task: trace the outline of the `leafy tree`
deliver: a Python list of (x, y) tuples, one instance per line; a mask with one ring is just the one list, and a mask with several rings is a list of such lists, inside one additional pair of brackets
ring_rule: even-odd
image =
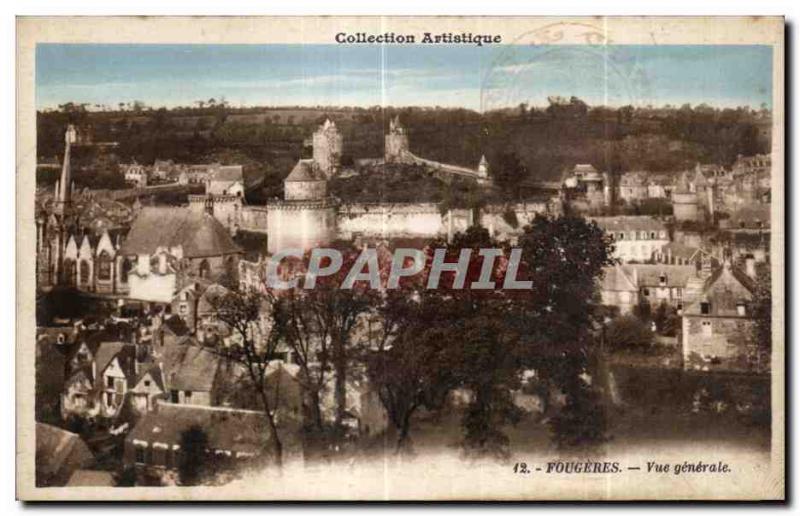
[[(523, 293), (518, 301), (519, 312), (515, 318), (524, 344), (519, 356), (524, 364), (539, 371), (543, 381), (561, 390), (566, 395), (567, 403), (561, 414), (551, 419), (551, 427), (557, 441), (572, 444), (594, 441), (603, 430), (605, 422), (593, 387), (586, 386), (581, 378), (591, 372), (592, 358), (596, 356), (596, 337), (593, 329), (600, 324), (601, 309), (596, 290), (596, 280), (602, 272), (603, 267), (613, 264), (611, 241), (595, 223), (571, 216), (555, 217), (537, 216), (518, 241), (526, 261), (523, 277), (532, 281), (532, 289)], [(565, 438), (563, 434), (570, 424), (561, 424), (564, 418), (571, 420), (579, 419), (585, 423)]]
[(772, 348), (772, 287), (770, 266), (767, 264), (762, 264), (757, 271), (755, 291), (753, 294), (752, 307), (754, 322), (751, 339), (754, 343), (759, 363), (766, 364), (771, 354)]
[(658, 333), (665, 336), (674, 337), (679, 329), (681, 322), (681, 320), (675, 308), (665, 303), (661, 303), (657, 309), (653, 319), (656, 325), (656, 329)]
[(508, 260), (498, 258), (489, 276), (496, 288), (481, 290), (469, 288), (470, 284), (480, 278), (483, 261), (478, 250), (490, 248), (508, 250), (506, 245), (493, 239), (484, 227), (471, 227), (466, 232), (455, 235), (451, 243), (435, 242), (429, 248), (446, 248), (446, 261), (455, 262), (463, 249), (472, 249), (465, 280), (465, 288), (456, 288), (454, 276), (442, 277), (438, 289), (427, 291), (431, 298), (429, 313), (435, 315), (434, 323), (443, 329), (435, 337), (451, 349), (451, 362), (456, 384), (465, 388), (472, 394), (462, 420), (464, 435), (463, 445), (468, 452), (480, 455), (507, 456), (509, 440), (503, 431), (503, 426), (519, 422), (520, 412), (512, 402), (511, 391), (519, 388), (520, 357), (518, 352), (519, 332), (515, 322), (514, 299), (502, 289)]
[(440, 408), (446, 399), (446, 394), (456, 381), (451, 366), (454, 353), (449, 328), (442, 326), (441, 309), (437, 296), (428, 294), (421, 285), (412, 283), (399, 290), (388, 290), (384, 299), (370, 319), (368, 348), (364, 353), (364, 360), (370, 385), (377, 393), (397, 434), (396, 451), (402, 453), (412, 450), (410, 431), (412, 417), (421, 406), (431, 409)]
[(609, 349), (614, 350), (637, 350), (641, 351), (646, 350), (652, 346), (654, 337), (649, 325), (632, 315), (625, 315), (612, 320), (607, 327), (605, 335), (606, 341)]

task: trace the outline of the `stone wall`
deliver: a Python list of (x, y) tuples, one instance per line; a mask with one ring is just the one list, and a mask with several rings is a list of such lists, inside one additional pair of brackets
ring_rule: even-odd
[(433, 203), (403, 204), (379, 204), (348, 204), (340, 206), (336, 219), (339, 237), (345, 239), (350, 239), (357, 235), (372, 237), (434, 237), (448, 234), (448, 221), (442, 215), (437, 204)]

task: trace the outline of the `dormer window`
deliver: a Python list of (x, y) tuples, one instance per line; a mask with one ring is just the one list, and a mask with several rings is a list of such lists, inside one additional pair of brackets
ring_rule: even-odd
[(742, 301), (741, 301), (737, 303), (737, 314), (740, 316), (745, 316), (746, 314), (746, 304)]

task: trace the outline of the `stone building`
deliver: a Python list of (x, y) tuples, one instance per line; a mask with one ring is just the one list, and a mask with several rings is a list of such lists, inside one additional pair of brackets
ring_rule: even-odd
[(116, 255), (123, 270), (128, 271), (128, 289), (127, 296), (133, 299), (163, 303), (171, 303), (175, 294), (182, 285), (196, 278), (216, 280), (225, 277), (235, 278), (241, 250), (232, 240), (227, 230), (211, 215), (183, 208), (165, 207), (145, 207), (138, 215), (127, 237)]
[[(753, 323), (752, 302), (755, 285), (753, 279), (727, 261), (710, 277), (704, 283), (696, 301), (685, 307), (683, 312), (682, 333), (684, 364), (688, 368), (738, 370), (749, 369), (753, 366), (751, 358), (759, 356), (753, 349), (752, 334)], [(769, 364), (760, 364), (762, 368)]]
[(268, 252), (272, 254), (282, 249), (295, 248), (306, 250), (314, 246), (327, 245), (336, 235), (336, 203), (327, 193), (327, 181), (325, 173), (314, 159), (299, 161), (284, 182), (285, 199), (281, 201), (272, 201), (267, 204), (268, 213), (267, 218)]
[(652, 260), (654, 254), (670, 241), (666, 224), (656, 219), (646, 216), (612, 216), (610, 217), (592, 217), (591, 219), (613, 239), (614, 251), (614, 257), (624, 262), (636, 262), (643, 263)]

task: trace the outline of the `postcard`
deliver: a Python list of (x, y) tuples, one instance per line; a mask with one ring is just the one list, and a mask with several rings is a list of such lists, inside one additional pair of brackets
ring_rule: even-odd
[(785, 487), (784, 19), (776, 17), (19, 17), (17, 23), (17, 497), (23, 500), (276, 501), (579, 501), (784, 500)]

